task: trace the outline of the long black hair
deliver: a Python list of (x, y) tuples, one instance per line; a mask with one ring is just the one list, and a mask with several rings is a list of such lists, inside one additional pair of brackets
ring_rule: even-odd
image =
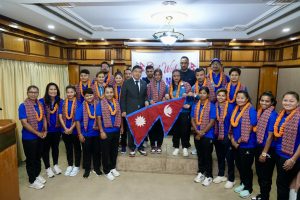
[(251, 98), (249, 94), (246, 90), (241, 90), (239, 91), (238, 91), (236, 96), (239, 94), (244, 94), (244, 96), (249, 100), (247, 101), (251, 103)]
[(50, 106), (51, 104), (51, 98), (48, 93), (50, 86), (55, 86), (57, 90), (57, 96), (55, 98), (54, 106), (56, 103), (59, 107), (60, 101), (60, 91), (58, 85), (55, 83), (51, 82), (47, 84), (44, 97), (45, 103), (46, 105)]
[(266, 91), (262, 93), (259, 99), (260, 101), (263, 96), (268, 96), (269, 97), (271, 101), (271, 105), (275, 107), (277, 103), (277, 101), (275, 97), (271, 91)]
[[(180, 74), (180, 78), (179, 83), (182, 79), (181, 78), (181, 74), (179, 69), (174, 69), (172, 72), (172, 85), (174, 89), (175, 87), (175, 83), (173, 79), (173, 75), (176, 71), (177, 72)], [(179, 84), (178, 87), (180, 87)]]

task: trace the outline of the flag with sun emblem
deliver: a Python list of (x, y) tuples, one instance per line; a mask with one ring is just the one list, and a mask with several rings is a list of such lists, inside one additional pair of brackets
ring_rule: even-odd
[(177, 118), (185, 102), (185, 98), (179, 98), (173, 99), (168, 101), (157, 103), (141, 109), (126, 116), (127, 121), (129, 129), (130, 129), (135, 141), (135, 145), (139, 146), (144, 139), (155, 122), (160, 119), (162, 124), (165, 136), (169, 132)]

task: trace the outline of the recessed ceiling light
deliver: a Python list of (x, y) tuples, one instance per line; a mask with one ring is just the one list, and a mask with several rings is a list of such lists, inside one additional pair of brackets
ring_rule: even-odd
[(102, 38), (101, 38), (102, 41), (106, 39)]
[(291, 37), (290, 40), (296, 40), (298, 38), (294, 37)]
[(56, 39), (55, 36), (48, 37), (52, 40), (55, 40)]
[(261, 41), (262, 41), (262, 38), (259, 38), (256, 40)]
[(233, 38), (232, 41), (236, 41), (236, 38)]
[(55, 29), (55, 26), (51, 24), (49, 26), (48, 24), (48, 29)]
[(83, 40), (80, 36), (78, 39), (79, 40), (81, 40), (79, 41)]
[(9, 26), (13, 28), (18, 28), (18, 25), (16, 24), (10, 24)]
[(6, 31), (6, 29), (0, 28), (0, 31)]
[(289, 32), (290, 30), (290, 28), (286, 28), (282, 29), (282, 32)]
[(233, 49), (240, 49), (240, 47), (238, 46), (234, 46)]

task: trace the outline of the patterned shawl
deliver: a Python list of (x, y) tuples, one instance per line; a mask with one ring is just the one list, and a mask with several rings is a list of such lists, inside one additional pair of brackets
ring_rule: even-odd
[[(38, 121), (36, 117), (36, 111), (34, 105), (37, 104), (39, 108), (43, 108), (43, 107), (39, 101), (34, 101), (28, 98), (24, 101), (24, 104), (26, 112), (27, 118), (27, 122), (36, 130), (38, 130)], [(42, 121), (45, 117), (42, 110), (40, 110), (40, 114), (43, 114)]]
[[(87, 109), (88, 104), (85, 100), (83, 103), (83, 118), (84, 128), (86, 132), (87, 130), (88, 125), (89, 117)], [(94, 112), (93, 114), (91, 113), (94, 117), (95, 115), (93, 127), (94, 130), (98, 130), (96, 115), (96, 108), (97, 102), (95, 101), (93, 102), (94, 106)]]
[(165, 90), (166, 92), (166, 85), (164, 81), (162, 80), (160, 81), (159, 94), (158, 93), (157, 84), (159, 83), (153, 79), (152, 79), (148, 85), (147, 86), (147, 94), (148, 98), (153, 100), (154, 102), (158, 102), (162, 101), (162, 100), (166, 93)]
[[(216, 102), (217, 119), (218, 119), (217, 123), (215, 123), (215, 135), (218, 135), (218, 140), (223, 140), (225, 133), (224, 135), (225, 130), (224, 125), (224, 121), (226, 117), (225, 115), (224, 117), (224, 113), (226, 112), (225, 108), (227, 103), (227, 107), (228, 106), (228, 102), (224, 103), (226, 104), (221, 105), (220, 106), (218, 102)], [(220, 112), (218, 112), (219, 106), (220, 108)]]
[(257, 120), (256, 132), (257, 136), (257, 143), (260, 144), (263, 142), (265, 134), (265, 132), (267, 128), (269, 119), (274, 109), (274, 106), (272, 106), (262, 112), (260, 116), (258, 111)]
[(116, 127), (120, 127), (121, 123), (121, 112), (119, 103), (116, 99), (115, 101), (116, 103), (116, 107), (113, 109), (117, 109), (117, 111), (115, 115), (115, 118), (114, 125), (112, 125), (111, 117), (111, 113), (109, 109), (109, 105), (110, 106), (108, 101), (105, 97), (100, 103), (101, 103), (102, 114), (102, 118), (103, 122), (105, 128)]
[[(200, 117), (202, 112), (203, 112), (202, 119), (200, 122), (201, 123), (196, 125), (200, 125), (200, 130), (204, 130), (207, 126), (209, 124), (210, 118), (210, 111), (211, 103), (209, 102), (207, 102), (206, 106), (203, 106), (201, 112), (200, 111), (200, 107), (198, 112), (195, 112), (194, 117), (196, 119), (200, 118), (199, 117), (199, 111), (200, 113)], [(198, 104), (201, 104), (201, 101), (199, 100)]]

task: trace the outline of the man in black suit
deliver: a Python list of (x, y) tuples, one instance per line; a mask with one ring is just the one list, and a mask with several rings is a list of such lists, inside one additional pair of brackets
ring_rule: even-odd
[[(148, 105), (147, 98), (147, 84), (145, 81), (141, 80), (142, 68), (137, 65), (133, 67), (132, 72), (132, 78), (129, 79), (124, 82), (122, 86), (121, 93), (120, 101), (121, 105), (122, 115), (124, 118), (126, 115), (138, 110)], [(135, 151), (136, 147), (134, 143), (133, 137), (129, 131), (131, 130), (128, 130), (128, 146), (130, 149), (130, 155), (131, 157), (135, 156)], [(141, 155), (147, 155), (145, 150), (144, 149), (143, 145), (142, 143), (138, 149), (138, 150)]]

